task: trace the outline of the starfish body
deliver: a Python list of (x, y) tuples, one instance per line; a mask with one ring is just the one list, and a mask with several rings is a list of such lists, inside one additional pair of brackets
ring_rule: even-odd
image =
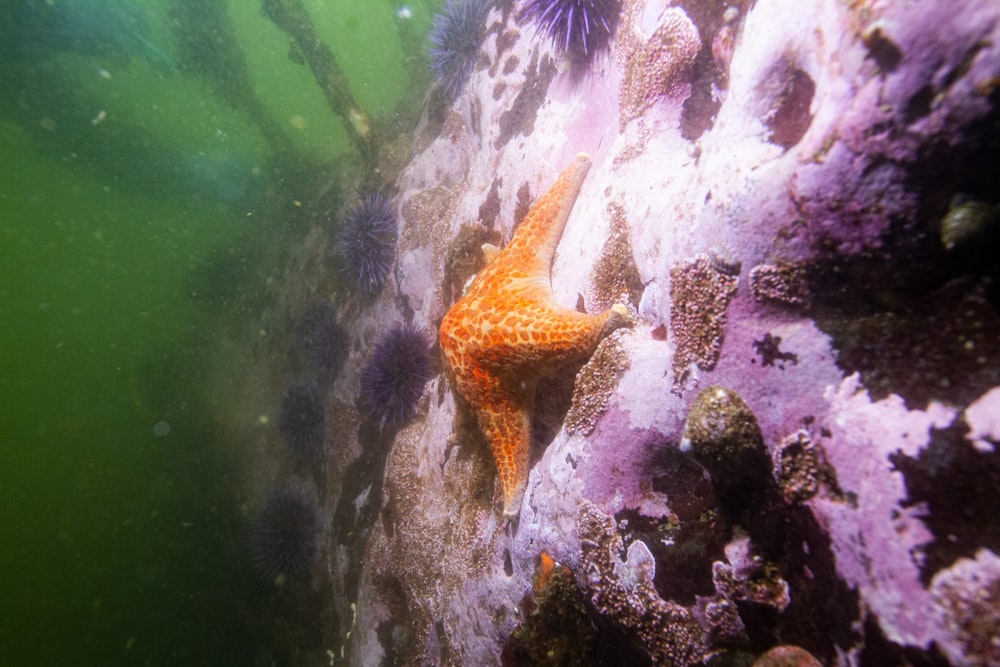
[(493, 453), (502, 488), (505, 516), (512, 517), (518, 514), (527, 479), (535, 393), (539, 380), (566, 365), (590, 357), (602, 337), (624, 322), (628, 310), (619, 303), (601, 314), (591, 315), (564, 308), (554, 301), (549, 277), (554, 252), (591, 163), (589, 156), (581, 153), (546, 194), (536, 201), (510, 241), (476, 277), (463, 297), (447, 312), (440, 326), (440, 344), (453, 377), (455, 389), (472, 411)]

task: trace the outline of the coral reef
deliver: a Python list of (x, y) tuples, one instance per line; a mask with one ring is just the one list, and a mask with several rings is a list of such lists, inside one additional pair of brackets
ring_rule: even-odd
[(583, 593), (568, 567), (555, 563), (547, 553), (542, 552), (536, 579), (534, 597), (526, 597), (523, 603), (525, 619), (505, 645), (501, 658), (503, 664), (512, 666), (523, 665), (579, 666), (627, 664), (641, 665), (648, 661), (647, 657), (635, 647), (629, 637), (601, 619)]
[(499, 234), (480, 225), (466, 225), (461, 229), (448, 249), (445, 270), (445, 277), (446, 283), (444, 287), (445, 299), (449, 302), (454, 302), (460, 297), (469, 281), (486, 264), (486, 258), (482, 248), (486, 245), (496, 246), (500, 242)]
[(627, 303), (637, 307), (641, 299), (642, 281), (635, 263), (625, 208), (620, 203), (611, 202), (607, 208), (611, 223), (610, 233), (604, 245), (594, 270), (592, 285), (586, 294), (586, 304), (592, 310), (602, 310), (610, 307), (615, 303)]
[(784, 438), (774, 450), (774, 476), (781, 488), (786, 502), (803, 502), (815, 496), (819, 491), (821, 486), (831, 475), (821, 446), (813, 440), (808, 431), (801, 429)]
[[(717, 591), (727, 599), (770, 606), (780, 612), (784, 612), (791, 602), (788, 582), (783, 580), (777, 568), (773, 565), (767, 565), (745, 555), (740, 558), (735, 558), (728, 552), (729, 559), (738, 562), (741, 567), (734, 568), (732, 565), (716, 561), (713, 565), (713, 579)], [(747, 552), (747, 539), (737, 543), (744, 555)]]
[[(699, 664), (706, 655), (702, 629), (690, 612), (682, 606), (661, 599), (653, 583), (656, 565), (647, 547), (640, 541), (634, 542), (626, 548), (616, 530), (613, 520), (589, 503), (582, 506), (577, 519), (581, 542), (581, 562), (593, 605), (601, 614), (635, 633), (653, 663), (683, 666)], [(627, 551), (627, 557), (623, 562), (619, 556)]]
[(612, 395), (628, 366), (628, 355), (620, 340), (628, 333), (624, 330), (617, 330), (601, 341), (592, 356), (577, 375), (571, 404), (565, 419), (565, 429), (570, 433), (590, 434), (606, 408)]

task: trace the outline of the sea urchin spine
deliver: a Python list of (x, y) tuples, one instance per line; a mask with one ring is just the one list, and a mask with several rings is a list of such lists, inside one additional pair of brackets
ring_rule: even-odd
[(303, 579), (311, 573), (317, 550), (318, 534), (318, 519), (315, 503), (298, 491), (290, 488), (274, 492), (269, 496), (260, 512), (251, 524), (249, 538), (250, 559), (253, 569), (261, 578), (269, 583), (279, 583), (288, 577)]
[(429, 37), (431, 44), (429, 51), (431, 61), (430, 66), (435, 79), (452, 100), (460, 94), (473, 70), (485, 31), (487, 17), (493, 4), (493, 0), (448, 0), (443, 10), (434, 17)]
[(308, 360), (320, 373), (326, 379), (332, 379), (340, 372), (346, 360), (349, 350), (349, 336), (341, 324), (333, 306), (325, 301), (310, 307), (303, 317), (301, 324), (302, 343)]
[(340, 237), (340, 250), (345, 272), (350, 280), (367, 295), (374, 296), (382, 290), (393, 261), (397, 237), (396, 221), (391, 202), (378, 193), (369, 193), (360, 199), (347, 215)]
[(621, 8), (621, 0), (525, 0), (523, 7), (523, 16), (531, 20), (539, 30), (547, 32), (561, 50), (580, 60), (588, 60), (594, 53), (607, 47), (610, 39), (617, 27), (620, 18)]
[(431, 378), (432, 364), (429, 339), (426, 334), (413, 325), (399, 325), (387, 333), (378, 343), (362, 372), (359, 403), (370, 421), (381, 429), (399, 427), (414, 414), (425, 384)]
[(304, 458), (311, 459), (318, 458), (322, 455), (325, 436), (325, 422), (323, 400), (316, 386), (308, 383), (300, 383), (290, 388), (283, 398), (280, 410), (278, 428), (286, 443), (295, 453)]

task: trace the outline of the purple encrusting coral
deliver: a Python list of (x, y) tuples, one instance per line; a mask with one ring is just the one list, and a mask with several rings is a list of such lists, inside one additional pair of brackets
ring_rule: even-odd
[(551, 37), (559, 49), (578, 59), (588, 59), (601, 50), (607, 48), (620, 19), (621, 9), (621, 0), (526, 0), (522, 14)]
[(430, 353), (430, 342), (424, 332), (412, 325), (398, 325), (392, 329), (378, 342), (362, 372), (359, 402), (372, 423), (382, 429), (399, 427), (412, 417), (423, 391), (424, 386), (431, 376), (432, 364)]
[(429, 37), (431, 44), (429, 51), (431, 60), (430, 67), (435, 79), (449, 97), (454, 98), (460, 94), (471, 74), (475, 65), (480, 45), (484, 37), (487, 17), (493, 4), (492, 0), (448, 0), (443, 10), (434, 17)]
[(348, 214), (340, 234), (340, 252), (345, 274), (359, 290), (369, 296), (377, 295), (382, 289), (395, 255), (397, 235), (397, 222), (391, 202), (379, 193), (368, 193), (357, 202)]

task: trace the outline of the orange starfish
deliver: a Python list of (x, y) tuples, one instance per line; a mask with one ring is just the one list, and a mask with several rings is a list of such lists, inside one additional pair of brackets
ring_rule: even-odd
[(469, 406), (492, 449), (502, 487), (505, 517), (517, 516), (527, 480), (532, 418), (537, 382), (564, 365), (590, 357), (602, 337), (625, 322), (627, 308), (619, 303), (599, 315), (590, 315), (558, 306), (552, 297), (550, 271), (554, 252), (591, 163), (589, 156), (580, 153), (547, 193), (535, 202), (508, 245), (496, 254), (471, 284), (465, 295), (447, 312), (440, 326), (440, 343), (453, 376), (455, 388)]

